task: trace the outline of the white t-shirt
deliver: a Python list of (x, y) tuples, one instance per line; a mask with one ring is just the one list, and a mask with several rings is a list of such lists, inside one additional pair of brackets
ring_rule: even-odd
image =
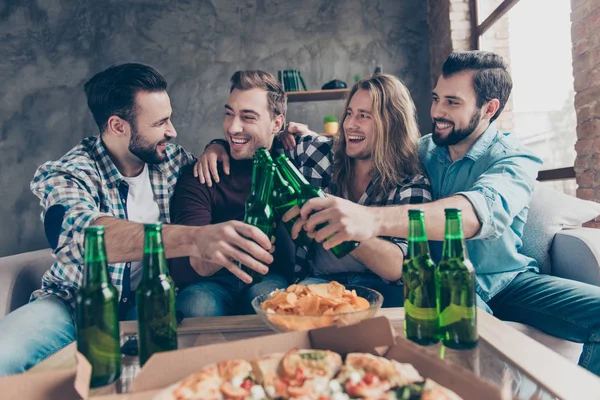
[[(160, 215), (160, 211), (157, 203), (155, 199), (150, 180), (147, 163), (140, 174), (134, 177), (123, 177), (129, 185), (127, 200), (127, 215), (129, 221), (141, 223), (155, 223), (159, 221)], [(130, 284), (131, 290), (135, 290), (140, 282), (142, 277), (142, 261), (130, 262)]]

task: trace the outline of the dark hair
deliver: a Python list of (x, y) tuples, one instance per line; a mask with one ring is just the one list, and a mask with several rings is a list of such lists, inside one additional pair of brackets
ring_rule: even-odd
[(164, 77), (152, 67), (137, 63), (127, 63), (118, 65), (114, 65), (92, 77), (83, 87), (87, 98), (88, 106), (101, 133), (105, 131), (110, 116), (116, 115), (135, 126), (136, 112), (135, 96), (140, 91), (153, 92), (166, 91), (167, 83)]
[(248, 70), (246, 71), (237, 71), (231, 76), (230, 81), (231, 84), (230, 93), (235, 89), (244, 91), (256, 88), (262, 89), (267, 92), (268, 106), (272, 119), (279, 115), (285, 115), (287, 110), (286, 99), (286, 95), (282, 86), (276, 78), (271, 74), (267, 72), (259, 70)]
[(474, 71), (473, 82), (475, 92), (477, 96), (477, 108), (482, 107), (484, 103), (494, 99), (498, 99), (500, 104), (496, 113), (489, 122), (492, 122), (500, 115), (506, 104), (510, 95), (512, 88), (512, 79), (507, 69), (507, 65), (501, 56), (491, 52), (481, 51), (462, 51), (460, 52), (452, 52), (443, 65), (442, 70), (442, 76), (446, 78), (458, 73), (465, 71)]

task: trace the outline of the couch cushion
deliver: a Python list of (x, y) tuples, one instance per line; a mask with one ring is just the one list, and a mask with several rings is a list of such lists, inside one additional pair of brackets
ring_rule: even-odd
[(530, 209), (523, 233), (523, 246), (520, 252), (538, 261), (542, 273), (551, 273), (551, 260), (549, 252), (555, 234), (564, 228), (580, 226), (600, 215), (600, 204), (570, 196), (536, 183), (530, 205)]

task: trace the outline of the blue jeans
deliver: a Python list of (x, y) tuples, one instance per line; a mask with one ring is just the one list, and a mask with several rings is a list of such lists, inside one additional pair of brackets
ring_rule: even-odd
[(553, 336), (575, 342), (584, 344), (583, 351), (579, 360), (579, 365), (600, 376), (600, 287), (548, 275), (538, 274), (531, 272), (523, 272), (516, 277), (507, 288), (491, 299), (488, 303), (495, 316), (501, 319), (527, 324)]
[(255, 313), (250, 302), (258, 295), (270, 292), (276, 289), (285, 289), (288, 285), (288, 281), (280, 275), (274, 273), (270, 273), (264, 276), (262, 281), (248, 286), (236, 277), (227, 271), (227, 273), (220, 273), (213, 276), (204, 278), (199, 282), (190, 285), (179, 291), (176, 301), (176, 310), (182, 312), (185, 318), (220, 316)]
[(403, 286), (395, 283), (388, 283), (375, 274), (370, 272), (344, 272), (332, 274), (322, 275), (307, 278), (298, 283), (305, 285), (312, 284), (327, 283), (334, 280), (344, 285), (350, 285), (363, 286), (377, 291), (382, 294), (384, 299), (382, 307), (402, 307), (404, 299)]
[(49, 296), (25, 305), (10, 313), (0, 320), (0, 376), (24, 372), (49, 356), (55, 353), (75, 340), (75, 327), (69, 307), (59, 298), (55, 296)]

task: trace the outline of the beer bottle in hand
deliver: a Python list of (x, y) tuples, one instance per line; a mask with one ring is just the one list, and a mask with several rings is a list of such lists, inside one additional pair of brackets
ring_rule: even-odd
[(435, 266), (431, 258), (425, 228), (423, 210), (409, 210), (408, 256), (403, 265), (404, 299), (405, 318), (404, 323), (405, 337), (421, 345), (429, 345), (439, 342), (438, 317), (436, 298)]
[(177, 349), (177, 324), (176, 320), (174, 283), (168, 273), (162, 237), (162, 223), (144, 224), (145, 240), (142, 271), (142, 279), (136, 290), (136, 298), (138, 313), (139, 351), (140, 365), (144, 364), (153, 353)]
[(97, 387), (106, 385), (114, 381), (120, 376), (121, 370), (120, 338), (119, 333), (118, 308), (118, 293), (109, 280), (104, 238), (104, 226), (92, 226), (85, 229), (85, 261), (83, 282), (77, 293), (76, 302), (76, 331), (77, 349), (90, 362), (92, 369), (90, 387)]
[[(262, 148), (257, 150), (254, 156), (255, 160), (258, 159), (258, 163), (254, 163), (256, 174), (253, 170), (253, 177), (251, 193), (246, 200), (246, 210), (244, 218), (244, 222), (260, 229), (271, 241), (274, 234), (274, 213), (271, 204), (271, 197), (273, 189), (273, 180), (275, 171), (275, 167), (266, 149)], [(244, 267), (238, 260), (237, 265), (252, 277), (254, 283), (260, 282), (263, 276), (259, 273), (245, 266)]]
[[(280, 154), (275, 160), (283, 176), (299, 194), (298, 197), (298, 207), (301, 208), (306, 202), (312, 198), (321, 197), (327, 197), (321, 189), (311, 186), (304, 177), (292, 163), (284, 154)], [(353, 241), (348, 241), (340, 244), (331, 249), (332, 253), (338, 258), (342, 258), (356, 248), (361, 243)], [(316, 230), (319, 230), (326, 226), (326, 223), (318, 226)], [(291, 221), (292, 225), (297, 220), (298, 216)]]
[[(298, 204), (298, 194), (294, 188), (283, 176), (279, 168), (276, 168), (273, 194), (272, 198), (273, 208), (280, 218), (289, 210)], [(294, 242), (298, 246), (306, 246), (310, 244), (310, 239), (307, 235), (306, 231), (301, 230)], [(284, 223), (284, 225), (289, 233), (291, 233), (294, 222), (299, 218), (297, 217)]]
[(436, 275), (438, 295), (438, 306), (440, 329), (443, 344), (449, 348), (460, 349), (467, 349), (475, 347), (478, 339), (477, 326), (477, 316), (475, 290), (476, 279), (475, 270), (468, 257), (461, 220), (460, 209), (445, 209), (446, 219), (445, 237), (442, 258), (436, 270)]

